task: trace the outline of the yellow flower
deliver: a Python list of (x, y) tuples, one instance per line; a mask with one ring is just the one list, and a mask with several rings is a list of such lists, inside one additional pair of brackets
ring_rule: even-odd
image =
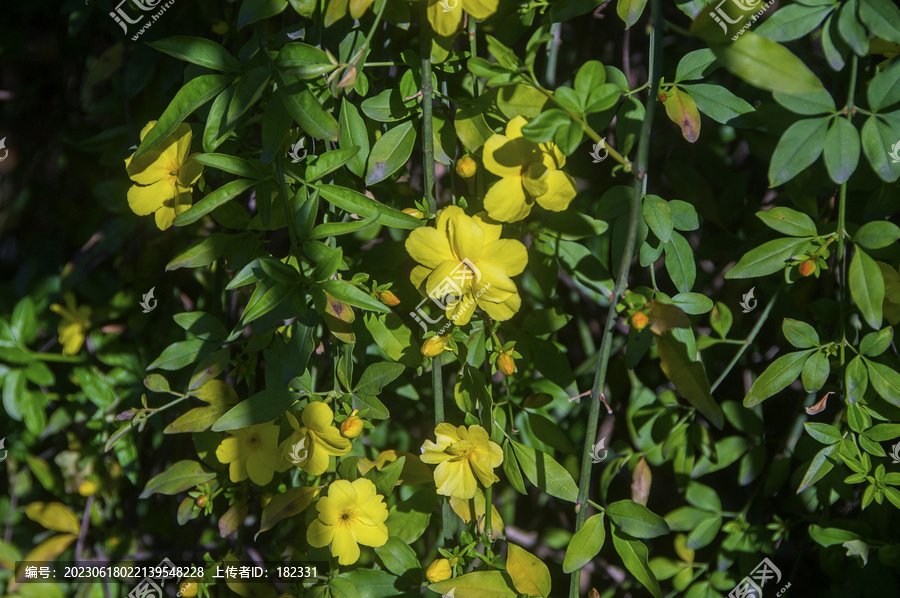
[(350, 439), (355, 438), (363, 431), (364, 423), (362, 419), (355, 415), (351, 415), (342, 422), (340, 430), (343, 437)]
[(435, 228), (421, 227), (413, 231), (406, 241), (406, 248), (413, 259), (421, 264), (412, 270), (411, 279), (420, 292), (442, 302), (446, 309), (446, 316), (459, 326), (468, 323), (476, 305), (486, 311), (491, 318), (501, 321), (510, 319), (519, 309), (521, 302), (516, 286), (511, 277), (520, 274), (527, 264), (526, 247), (518, 240), (500, 239), (501, 225), (489, 219), (483, 212), (473, 217), (468, 216), (456, 205), (442, 210), (438, 216)]
[(450, 561), (445, 558), (437, 558), (428, 567), (425, 573), (427, 580), (431, 583), (435, 583), (449, 579), (452, 575), (452, 571)]
[(565, 164), (565, 155), (551, 142), (535, 143), (522, 136), (521, 128), (528, 122), (521, 116), (517, 116), (507, 123), (506, 135), (495, 134), (487, 140), (484, 146), (483, 161), (486, 169), (502, 178), (490, 188), (485, 196), (484, 205), (490, 217), (501, 222), (515, 222), (528, 216), (535, 201), (545, 209), (553, 211), (564, 211), (576, 195), (577, 187), (574, 178), (559, 169)]
[(421, 349), (422, 356), (435, 357), (447, 350), (446, 343), (449, 338), (449, 335), (440, 336), (435, 335), (426, 340)]
[(446, 37), (453, 35), (458, 29), (462, 19), (462, 10), (466, 11), (473, 17), (480, 20), (485, 19), (493, 14), (497, 9), (500, 0), (461, 0), (453, 4), (454, 8), (448, 11), (443, 6), (450, 6), (449, 1), (441, 4), (441, 0), (428, 0), (427, 14), (433, 29), (439, 36)]
[(216, 451), (216, 455), (220, 462), (229, 464), (229, 477), (235, 483), (243, 481), (249, 477), (252, 482), (260, 486), (268, 484), (272, 480), (275, 469), (280, 469), (277, 448), (279, 428), (275, 423), (266, 423), (229, 431), (230, 437), (223, 439)]
[(365, 478), (360, 478), (351, 483), (346, 480), (335, 481), (329, 487), (327, 496), (321, 498), (317, 504), (318, 518), (312, 522), (307, 531), (307, 540), (311, 546), (320, 548), (331, 544), (331, 556), (337, 556), (340, 565), (349, 565), (355, 563), (360, 556), (359, 544), (374, 547), (383, 546), (388, 540), (388, 530), (384, 522), (388, 516), (388, 510), (383, 497), (377, 493), (373, 482)]
[(900, 273), (889, 265), (882, 262), (876, 262), (882, 274), (884, 281), (885, 291), (883, 305), (883, 316), (892, 326), (896, 326), (900, 321)]
[(304, 410), (301, 417), (304, 426), (300, 426), (293, 414), (286, 413), (289, 423), (295, 431), (281, 446), (282, 456), (311, 475), (322, 475), (329, 467), (330, 455), (339, 456), (347, 454), (352, 448), (351, 442), (342, 436), (340, 430), (332, 425), (334, 414), (331, 408), (322, 401), (311, 402)]
[(59, 341), (63, 346), (62, 355), (74, 355), (78, 353), (85, 341), (87, 329), (90, 325), (90, 319), (91, 309), (87, 306), (78, 307), (73, 293), (69, 292), (64, 296), (66, 307), (59, 304), (53, 304), (49, 307), (53, 312), (61, 316), (62, 320), (58, 327)]
[(440, 423), (435, 430), (437, 443), (426, 440), (422, 447), (421, 461), (438, 465), (434, 472), (434, 477), (438, 494), (469, 500), (475, 496), (477, 485), (476, 478), (486, 487), (499, 480), (492, 470), (503, 463), (503, 453), (500, 446), (491, 441), (486, 430), (478, 425), (456, 427), (448, 423)]
[[(148, 215), (155, 212), (156, 223), (160, 230), (168, 229), (177, 215), (187, 210), (191, 205), (191, 197), (192, 187), (202, 174), (203, 166), (194, 160), (195, 154), (189, 155), (192, 136), (190, 125), (183, 123), (158, 146), (133, 161), (133, 154), (125, 160), (127, 173), (136, 184), (129, 189), (127, 197), (130, 208), (138, 215)], [(143, 128), (140, 137), (141, 141), (157, 122), (153, 120)]]

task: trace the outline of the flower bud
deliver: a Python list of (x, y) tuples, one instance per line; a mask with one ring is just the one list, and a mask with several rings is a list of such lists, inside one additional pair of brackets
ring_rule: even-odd
[(199, 586), (196, 580), (187, 580), (180, 585), (178, 595), (182, 597), (189, 598), (197, 597)]
[(200, 495), (195, 499), (196, 506), (202, 508), (206, 506), (208, 502), (208, 497), (205, 495)]
[(341, 423), (341, 434), (346, 438), (350, 439), (358, 437), (363, 429), (363, 420), (355, 415), (351, 415)]
[(664, 92), (660, 92), (658, 95), (658, 100), (661, 102), (666, 102), (667, 98), (667, 96)]
[(386, 290), (384, 291), (376, 292), (377, 297), (382, 303), (390, 307), (397, 306), (400, 302), (399, 298), (390, 290)]
[(638, 312), (631, 316), (631, 324), (635, 329), (639, 331), (644, 329), (649, 323), (649, 317), (642, 312)]
[(402, 210), (402, 212), (409, 215), (421, 220), (425, 218), (425, 214), (421, 211), (416, 208), (406, 208)]
[(436, 357), (446, 350), (446, 342), (450, 335), (441, 336), (435, 335), (428, 339), (421, 348), (422, 355), (429, 357)]
[(466, 156), (457, 161), (456, 167), (456, 171), (459, 176), (465, 179), (473, 177), (477, 170), (477, 164), (473, 158)]
[(807, 277), (814, 273), (816, 268), (816, 263), (815, 259), (811, 258), (799, 264), (799, 272), (803, 277)]
[(94, 495), (99, 489), (99, 485), (96, 481), (90, 480), (85, 480), (78, 486), (77, 491), (80, 495), (86, 497)]
[(449, 579), (452, 575), (451, 565), (448, 559), (444, 558), (437, 558), (428, 567), (426, 571), (426, 577), (430, 583), (435, 583)]
[(516, 366), (511, 352), (504, 351), (498, 356), (497, 363), (498, 369), (508, 376), (514, 373)]

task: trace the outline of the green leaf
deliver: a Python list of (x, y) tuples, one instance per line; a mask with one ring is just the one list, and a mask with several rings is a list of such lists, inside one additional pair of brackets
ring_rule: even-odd
[(875, 357), (885, 352), (890, 346), (893, 340), (893, 327), (888, 326), (879, 331), (867, 334), (862, 340), (859, 347), (860, 353), (869, 357)]
[(236, 59), (221, 45), (211, 40), (205, 38), (186, 36), (174, 36), (146, 44), (151, 47), (181, 60), (214, 70), (223, 71), (240, 71), (240, 62)]
[(848, 0), (841, 5), (837, 19), (837, 28), (841, 36), (859, 57), (867, 54), (869, 49), (869, 44), (868, 35), (865, 28), (859, 21), (857, 17), (857, 0)]
[(385, 386), (390, 383), (401, 375), (405, 368), (402, 364), (395, 363), (382, 362), (370, 365), (363, 373), (353, 392), (371, 395), (376, 395), (380, 394)]
[(139, 498), (143, 499), (157, 493), (168, 495), (174, 495), (192, 488), (216, 478), (215, 472), (208, 471), (198, 462), (191, 460), (181, 460), (172, 465), (163, 472), (150, 479)]
[(843, 438), (839, 430), (833, 426), (827, 424), (814, 422), (805, 422), (804, 426), (808, 434), (817, 441), (824, 444), (832, 445), (840, 442)]
[(254, 536), (254, 543), (260, 534), (273, 528), (276, 524), (285, 519), (296, 515), (304, 511), (310, 504), (312, 500), (321, 490), (322, 486), (316, 487), (299, 487), (289, 488), (284, 492), (277, 494), (263, 507), (259, 531)]
[(408, 367), (415, 368), (422, 362), (422, 356), (417, 344), (414, 340), (412, 332), (395, 312), (385, 314), (366, 313), (364, 319), (366, 327), (376, 344), (386, 353), (388, 357)]
[(837, 110), (833, 99), (831, 95), (826, 89), (822, 88), (815, 93), (807, 94), (793, 94), (774, 92), (773, 97), (777, 103), (796, 114), (807, 115), (834, 114)]
[(210, 352), (215, 347), (215, 343), (209, 343), (201, 339), (196, 339), (192, 340), (184, 341), (174, 343), (166, 348), (155, 361), (148, 366), (146, 370), (159, 369), (172, 371), (176, 371), (193, 362)]
[(817, 230), (814, 221), (807, 215), (801, 212), (785, 207), (776, 207), (768, 210), (757, 212), (756, 216), (761, 220), (769, 227), (777, 231), (790, 236), (799, 237), (808, 237), (817, 235)]
[(783, 332), (788, 341), (796, 348), (806, 349), (818, 346), (820, 343), (819, 336), (814, 327), (807, 323), (789, 318), (785, 318), (783, 322)]
[(625, 28), (627, 29), (634, 25), (640, 17), (646, 5), (647, 0), (618, 0), (617, 5), (617, 14), (625, 23)]
[(236, 82), (234, 93), (228, 108), (226, 118), (226, 126), (232, 125), (258, 101), (264, 91), (269, 85), (272, 75), (272, 69), (267, 65), (250, 69), (244, 72)]
[(582, 105), (588, 106), (591, 95), (595, 90), (606, 83), (606, 72), (604, 66), (600, 61), (594, 60), (590, 60), (581, 65), (575, 75), (574, 84), (574, 89), (580, 97)]
[(681, 292), (689, 292), (696, 281), (696, 268), (693, 251), (688, 242), (681, 234), (672, 232), (670, 241), (664, 245), (665, 255), (665, 266), (676, 288)]
[(469, 598), (519, 598), (519, 593), (510, 587), (502, 573), (498, 571), (477, 571), (428, 585), (428, 589), (438, 594)]
[(771, 274), (783, 270), (787, 262), (802, 245), (806, 244), (807, 240), (800, 240), (792, 238), (783, 238), (767, 242), (745, 254), (734, 267), (725, 274), (725, 279), (742, 278), (754, 278)]
[(333, 172), (349, 162), (359, 151), (359, 146), (350, 147), (327, 152), (311, 159), (307, 168), (305, 178), (307, 183), (312, 183)]
[(699, 522), (690, 532), (685, 543), (688, 549), (695, 550), (708, 546), (714, 540), (720, 529), (723, 521), (721, 516), (716, 515), (705, 519)]
[(277, 70), (277, 77), (279, 84), (278, 94), (286, 110), (303, 129), (308, 134), (315, 138), (333, 140), (337, 138), (340, 128), (336, 120), (322, 106), (319, 101), (307, 87), (298, 78)]
[(400, 478), (406, 459), (405, 455), (404, 455), (384, 466), (381, 470), (373, 467), (364, 476), (375, 484), (377, 493), (388, 497)]
[(522, 127), (522, 134), (528, 139), (535, 142), (544, 142), (553, 141), (558, 129), (568, 126), (572, 121), (568, 114), (559, 108), (554, 108), (543, 112)]
[(753, 112), (754, 108), (747, 102), (720, 85), (700, 84), (690, 84), (680, 86), (689, 92), (700, 111), (719, 123), (726, 124), (732, 120), (744, 114)]
[(655, 195), (645, 195), (643, 202), (643, 217), (650, 229), (662, 243), (668, 243), (671, 238), (674, 226), (674, 219), (667, 201), (660, 197)]
[(799, 120), (787, 129), (779, 140), (771, 159), (768, 175), (770, 187), (774, 187), (784, 184), (812, 165), (822, 153), (827, 136), (829, 117)]
[(74, 534), (79, 534), (81, 530), (81, 524), (77, 515), (67, 506), (59, 502), (33, 502), (24, 507), (24, 512), (27, 517), (47, 529), (50, 530)]
[(825, 447), (818, 452), (812, 461), (796, 493), (799, 494), (819, 481), (834, 467), (835, 459), (830, 458), (840, 445), (836, 444)]
[(870, 33), (878, 37), (896, 44), (900, 44), (900, 8), (894, 3), (889, 0), (860, 0), (858, 11), (859, 18), (868, 28)]
[(407, 543), (396, 537), (389, 537), (386, 543), (382, 546), (375, 548), (375, 552), (379, 557), (387, 570), (398, 576), (402, 576), (409, 571), (421, 568), (415, 552)]
[(622, 559), (624, 565), (635, 577), (655, 598), (661, 598), (662, 594), (659, 584), (648, 563), (648, 549), (642, 542), (628, 538), (613, 527), (612, 538), (615, 549)]
[(890, 423), (888, 424), (878, 424), (865, 432), (865, 435), (874, 441), (881, 442), (892, 440), (900, 437), (900, 423)]
[(683, 81), (698, 80), (703, 79), (719, 66), (713, 64), (716, 60), (715, 54), (711, 49), (706, 48), (698, 50), (692, 51), (686, 54), (680, 59), (676, 69), (675, 84)]
[(241, 5), (238, 15), (237, 22), (237, 29), (241, 29), (249, 24), (278, 15), (288, 6), (287, 0), (244, 0)]
[(883, 181), (890, 183), (897, 181), (900, 176), (900, 162), (895, 162), (890, 158), (889, 151), (900, 137), (900, 127), (890, 125), (877, 116), (873, 115), (867, 119), (862, 128), (861, 138), (863, 151), (872, 168)]
[(365, 219), (346, 222), (334, 222), (324, 223), (316, 226), (307, 238), (311, 240), (323, 239), (334, 236), (354, 233), (368, 228), (376, 223), (378, 215), (373, 215)]
[(845, 66), (847, 57), (849, 53), (849, 49), (839, 35), (837, 27), (838, 21), (833, 13), (826, 20), (822, 28), (822, 42), (823, 52), (832, 70), (839, 71)]
[(373, 120), (381, 122), (390, 122), (399, 121), (409, 117), (412, 112), (404, 102), (398, 89), (392, 89), (384, 91), (373, 97), (363, 100), (360, 106), (363, 113), (368, 117)]
[(723, 339), (727, 337), (733, 323), (733, 316), (730, 309), (723, 302), (717, 301), (710, 316), (710, 324), (714, 331)]
[(757, 34), (778, 42), (800, 39), (816, 29), (828, 15), (835, 10), (836, 5), (815, 6), (811, 7), (800, 4), (792, 4), (781, 8), (773, 14), (755, 30)]
[(806, 350), (789, 353), (777, 359), (755, 380), (743, 401), (745, 407), (751, 408), (779, 392), (795, 381), (802, 371), (804, 363), (813, 350)]
[(550, 456), (545, 453), (511, 440), (511, 442), (518, 460), (526, 476), (532, 484), (553, 496), (574, 503), (577, 499), (578, 489), (570, 473)]
[(213, 98), (230, 84), (233, 78), (223, 75), (201, 75), (187, 82), (177, 93), (158, 120), (156, 124), (147, 134), (134, 154), (133, 160), (161, 144), (184, 120), (188, 116), (201, 106)]
[(299, 42), (290, 42), (283, 45), (279, 51), (278, 56), (275, 62), (278, 68), (291, 75), (295, 75), (302, 79), (315, 79), (327, 74), (336, 69), (338, 65), (332, 64), (326, 52), (313, 46)]
[(710, 386), (703, 365), (699, 362), (690, 359), (685, 344), (677, 339), (670, 333), (656, 336), (657, 346), (660, 358), (660, 366), (664, 374), (675, 386), (677, 391), (717, 427), (721, 429), (724, 423), (724, 414), (720, 406), (711, 395)]
[(893, 223), (886, 221), (873, 221), (862, 225), (853, 237), (853, 241), (860, 246), (870, 250), (881, 249), (889, 246), (896, 242), (900, 237), (900, 227)]
[(672, 87), (666, 98), (664, 105), (668, 118), (674, 123), (680, 127), (683, 136), (688, 142), (692, 143), (696, 142), (699, 137), (701, 125), (700, 116), (694, 99), (684, 90), (676, 87)]
[(576, 532), (571, 539), (566, 550), (563, 566), (563, 572), (568, 574), (581, 568), (595, 558), (604, 545), (606, 533), (604, 519), (605, 515), (601, 512), (588, 518), (581, 529)]
[(287, 390), (275, 389), (268, 389), (257, 393), (239, 403), (218, 419), (212, 427), (212, 431), (219, 432), (233, 430), (259, 424), (271, 422), (283, 414), (297, 400), (296, 396)]
[(527, 494), (518, 461), (515, 456), (514, 449), (511, 447), (509, 439), (503, 443), (503, 449), (504, 455), (503, 466), (504, 472), (511, 485), (521, 494)]
[(886, 400), (896, 406), (900, 406), (900, 373), (890, 367), (870, 360), (866, 360), (866, 364), (872, 386), (879, 395)]
[(860, 137), (856, 127), (851, 124), (849, 120), (842, 118), (836, 118), (832, 124), (825, 141), (824, 150), (824, 160), (830, 177), (837, 185), (846, 182), (856, 169), (859, 161), (860, 149)]
[(255, 179), (261, 178), (260, 173), (254, 163), (245, 159), (232, 156), (227, 154), (211, 153), (205, 153), (193, 157), (198, 163), (246, 178)]
[(751, 84), (762, 89), (773, 91), (799, 94), (806, 93), (815, 93), (823, 87), (821, 82), (816, 76), (802, 61), (783, 46), (748, 30), (734, 43), (712, 48), (719, 62), (729, 71)]
[(176, 314), (173, 318), (178, 326), (185, 330), (194, 336), (203, 340), (224, 340), (227, 335), (227, 331), (222, 323), (216, 318), (210, 314), (199, 311)]
[(331, 185), (318, 183), (316, 187), (319, 191), (322, 198), (347, 212), (356, 214), (364, 218), (378, 215), (377, 221), (382, 225), (411, 230), (422, 226), (423, 222), (416, 218), (383, 204), (360, 193), (339, 185)]
[(872, 110), (877, 112), (883, 108), (886, 108), (900, 101), (900, 62), (896, 61), (891, 61), (888, 65), (876, 73), (871, 80), (867, 89), (867, 96), (869, 104)]
[(344, 280), (327, 280), (322, 282), (318, 285), (329, 294), (338, 300), (358, 308), (381, 313), (387, 313), (390, 311), (386, 306), (351, 283)]
[(228, 183), (218, 189), (210, 193), (199, 202), (184, 212), (175, 217), (172, 223), (176, 226), (182, 226), (190, 224), (227, 202), (233, 199), (258, 183), (258, 181), (249, 179), (239, 179)]
[(354, 174), (360, 177), (364, 175), (366, 163), (370, 149), (367, 130), (364, 121), (355, 105), (351, 103), (344, 97), (341, 104), (340, 119), (340, 134), (338, 140), (340, 149), (360, 148), (358, 152), (353, 154), (347, 163), (348, 169)]
[(842, 544), (845, 542), (855, 540), (861, 538), (857, 534), (849, 531), (838, 528), (824, 528), (815, 524), (809, 525), (809, 536), (816, 542), (825, 548), (838, 544)]
[(366, 179), (366, 185), (370, 186), (387, 178), (404, 166), (410, 158), (416, 139), (416, 132), (411, 121), (407, 121), (389, 130), (375, 142), (368, 159)]
[(654, 538), (669, 533), (669, 526), (663, 518), (649, 510), (646, 506), (631, 500), (622, 500), (609, 504), (605, 512), (617, 528), (633, 537), (645, 539)]
[(864, 320), (875, 330), (880, 329), (882, 321), (882, 306), (885, 294), (885, 285), (882, 273), (876, 262), (858, 246), (849, 268), (849, 282), (851, 297), (859, 309)]
[(862, 400), (868, 387), (868, 382), (869, 378), (865, 364), (861, 356), (857, 356), (849, 362), (845, 370), (845, 383), (846, 401), (851, 404), (856, 403)]
[(549, 569), (544, 562), (526, 550), (513, 543), (508, 543), (508, 553), (506, 563), (506, 570), (513, 582), (515, 588), (522, 594), (530, 596), (547, 598), (550, 594), (551, 586), (551, 579)]
[(806, 361), (801, 374), (801, 378), (804, 388), (808, 392), (814, 392), (820, 389), (825, 383), (830, 373), (830, 365), (829, 360), (824, 352), (820, 351), (812, 354)]
[(462, 106), (456, 111), (454, 123), (454, 127), (458, 137), (468, 151), (473, 152), (477, 151), (493, 133), (487, 123), (483, 114), (472, 107), (466, 106)]

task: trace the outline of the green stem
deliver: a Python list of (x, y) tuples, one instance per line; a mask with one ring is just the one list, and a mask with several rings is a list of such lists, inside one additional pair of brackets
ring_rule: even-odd
[(427, 3), (422, 2), (421, 6), (420, 47), (421, 52), (422, 102), (423, 114), (422, 118), (423, 128), (423, 145), (424, 161), (423, 165), (424, 175), (424, 197), (430, 214), (433, 215), (437, 209), (437, 203), (433, 193), (435, 180), (433, 126), (433, 102), (434, 91), (432, 85), (430, 56), (432, 39), (430, 25), (427, 20)]
[(489, 541), (493, 539), (492, 525), (491, 521), (492, 501), (492, 487), (488, 486), (485, 490), (485, 533)]
[[(840, 187), (838, 223), (837, 231), (838, 237), (838, 252), (839, 268), (838, 266), (840, 285), (839, 291), (840, 323), (840, 334), (841, 338), (840, 351), (840, 363), (842, 372), (845, 361), (846, 332), (845, 325), (846, 301), (846, 264), (844, 243), (845, 231), (847, 185), (846, 180)], [(845, 107), (846, 117), (851, 123), (855, 109), (854, 102), (858, 65), (858, 56), (853, 55), (851, 61), (850, 87), (848, 93), (847, 103)], [(844, 376), (840, 375), (840, 379), (842, 394), (843, 390)]]
[(783, 281), (769, 301), (761, 316), (747, 337), (741, 343), (741, 347), (737, 353), (730, 362), (711, 387), (710, 392), (714, 392), (736, 364), (745, 351), (753, 341), (760, 330), (766, 321), (774, 305), (777, 298), (785, 283)]
[[(470, 15), (468, 19), (468, 31), (470, 55), (470, 59), (478, 57), (477, 48), (477, 42), (476, 38), (477, 26), (476, 20)], [(477, 76), (472, 72), (473, 88), (473, 97), (477, 98), (480, 94), (479, 89), (479, 81)]]
[(561, 23), (557, 22), (552, 25), (550, 31), (551, 38), (547, 43), (547, 62), (545, 72), (545, 79), (549, 87), (555, 87), (555, 78), (558, 54), (560, 43), (559, 39), (561, 27)]
[[(601, 342), (600, 355), (593, 384), (580, 472), (578, 499), (576, 505), (576, 532), (581, 529), (586, 519), (587, 509), (582, 507), (587, 502), (591, 482), (592, 464), (591, 453), (597, 434), (602, 392), (604, 387), (611, 350), (612, 334), (617, 316), (616, 307), (625, 290), (631, 266), (641, 215), (641, 204), (647, 173), (650, 138), (655, 108), (657, 91), (661, 70), (661, 36), (663, 32), (663, 18), (660, 0), (651, 0), (651, 23), (649, 75), (651, 90), (645, 104), (645, 116), (638, 145), (636, 169), (633, 184), (628, 232), (620, 264), (618, 278), (611, 298)], [(580, 585), (580, 569), (573, 572), (570, 579), (569, 598), (578, 598)]]
[(292, 254), (299, 258), (300, 254), (298, 237), (295, 228), (293, 215), (288, 205), (288, 196), (283, 165), (283, 155), (278, 151), (275, 156), (277, 182), (279, 186), (279, 194), (281, 198), (291, 243)]

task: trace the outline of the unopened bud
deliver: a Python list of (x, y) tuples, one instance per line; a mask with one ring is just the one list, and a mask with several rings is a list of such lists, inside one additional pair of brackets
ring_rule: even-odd
[(658, 96), (658, 98), (660, 102), (664, 102), (667, 100), (667, 96), (664, 92), (660, 92)]
[(631, 324), (635, 329), (639, 331), (644, 329), (649, 323), (649, 317), (642, 312), (638, 312), (631, 316)]
[(208, 502), (208, 497), (205, 495), (200, 495), (195, 499), (196, 506), (202, 508), (206, 506)]
[(428, 567), (425, 574), (430, 583), (435, 583), (449, 579), (452, 575), (452, 571), (450, 561), (445, 558), (437, 558)]
[(440, 355), (446, 348), (446, 341), (449, 337), (449, 335), (443, 336), (439, 336), (435, 335), (428, 339), (423, 345), (421, 349), (422, 355), (429, 357), (434, 357)]
[(400, 302), (399, 298), (390, 290), (386, 290), (384, 291), (376, 292), (377, 297), (382, 303), (390, 307), (397, 306)]
[(402, 212), (409, 215), (421, 220), (425, 218), (425, 214), (420, 210), (416, 208), (406, 208), (402, 210)]
[(341, 423), (341, 434), (346, 438), (350, 439), (358, 437), (363, 429), (363, 420), (355, 415), (352, 415)]
[(77, 491), (80, 495), (86, 497), (91, 496), (95, 494), (99, 488), (98, 482), (91, 480), (84, 481), (78, 486)]
[(803, 277), (807, 277), (814, 273), (816, 264), (815, 259), (811, 258), (799, 264), (799, 272)]
[(456, 167), (456, 171), (459, 176), (465, 179), (473, 177), (477, 170), (477, 164), (473, 158), (466, 156), (457, 161)]
[(498, 369), (508, 376), (513, 374), (516, 367), (515, 362), (510, 352), (505, 351), (500, 353), (497, 362)]

